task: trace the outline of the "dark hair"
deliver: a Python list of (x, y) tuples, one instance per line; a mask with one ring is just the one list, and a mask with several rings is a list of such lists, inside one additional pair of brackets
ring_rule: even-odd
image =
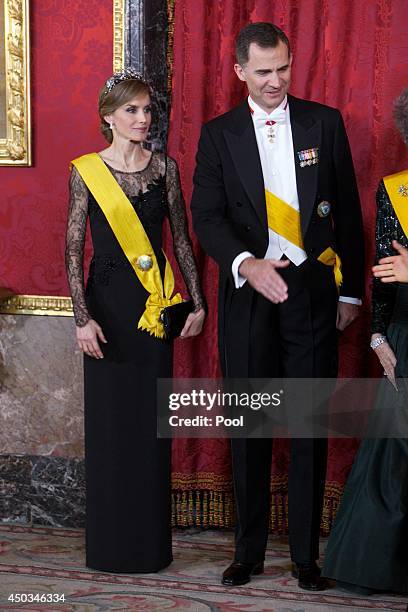
[(104, 117), (112, 113), (118, 108), (129, 101), (133, 98), (140, 95), (146, 94), (150, 95), (150, 89), (148, 84), (144, 80), (138, 79), (128, 79), (116, 84), (110, 91), (107, 91), (106, 84), (102, 87), (99, 94), (98, 109), (101, 122), (100, 128), (103, 135), (110, 144), (113, 139), (112, 132)]
[(405, 143), (408, 145), (408, 88), (406, 88), (398, 97), (394, 102), (394, 117), (396, 126), (399, 131), (400, 132)]
[(236, 54), (237, 62), (242, 66), (248, 62), (249, 58), (249, 48), (251, 43), (255, 43), (263, 48), (276, 48), (281, 40), (287, 47), (289, 57), (291, 53), (289, 41), (285, 33), (280, 28), (273, 24), (268, 22), (255, 22), (246, 26), (240, 31), (236, 40)]

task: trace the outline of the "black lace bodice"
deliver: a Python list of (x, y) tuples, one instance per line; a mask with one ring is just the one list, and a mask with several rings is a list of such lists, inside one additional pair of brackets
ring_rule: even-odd
[[(375, 262), (378, 263), (379, 259), (396, 254), (392, 246), (392, 240), (396, 240), (405, 247), (408, 247), (408, 239), (403, 230), (393, 208), (383, 182), (381, 181), (378, 188), (376, 198), (378, 210), (377, 211), (376, 232), (375, 236), (376, 246), (376, 253)], [(385, 334), (393, 313), (397, 291), (398, 283), (383, 283), (379, 278), (374, 278), (372, 294), (372, 333), (380, 333)]]
[[(177, 165), (174, 160), (157, 153), (153, 153), (145, 170), (134, 172), (122, 172), (108, 167), (137, 212), (156, 254), (160, 268), (164, 269), (165, 261), (161, 251), (163, 219), (168, 215), (173, 238), (174, 252), (188, 290), (193, 300), (196, 309), (204, 306), (204, 299), (201, 292), (200, 284), (189, 237), (184, 203), (181, 191)], [(66, 266), (73, 304), (76, 325), (83, 327), (91, 317), (87, 307), (85, 296), (83, 266), (83, 257), (87, 217), (90, 217), (94, 256), (91, 264), (90, 281), (108, 285), (110, 275), (119, 269), (130, 265), (111, 230), (102, 211), (89, 191), (77, 170), (73, 167), (70, 178), (70, 201), (67, 231), (66, 254)]]

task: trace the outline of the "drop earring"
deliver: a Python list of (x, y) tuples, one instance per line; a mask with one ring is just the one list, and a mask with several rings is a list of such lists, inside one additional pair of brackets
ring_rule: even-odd
[(114, 126), (115, 125), (111, 122), (109, 122), (109, 128), (112, 130)]

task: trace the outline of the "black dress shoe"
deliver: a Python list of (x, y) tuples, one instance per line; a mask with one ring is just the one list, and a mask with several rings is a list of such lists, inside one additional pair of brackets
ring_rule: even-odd
[(299, 567), (312, 569), (319, 577), (321, 574), (321, 568), (315, 563), (317, 562), (312, 562), (309, 564), (302, 564), (292, 563), (292, 577), (297, 578), (299, 577)]
[(251, 575), (258, 575), (264, 573), (264, 564), (263, 561), (255, 564), (251, 563), (234, 562), (223, 572), (221, 584), (229, 586), (236, 586), (243, 585), (249, 582)]
[(294, 564), (292, 570), (292, 576), (298, 579), (298, 586), (304, 590), (315, 591), (320, 591), (325, 590), (328, 586), (327, 580), (320, 576), (321, 570), (315, 562), (310, 564)]

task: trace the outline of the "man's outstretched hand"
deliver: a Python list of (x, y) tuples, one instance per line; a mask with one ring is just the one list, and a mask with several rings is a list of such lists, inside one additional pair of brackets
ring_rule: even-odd
[(288, 298), (288, 289), (286, 284), (281, 277), (277, 269), (287, 267), (291, 261), (287, 260), (259, 259), (253, 257), (248, 257), (239, 265), (239, 274), (245, 278), (253, 288), (267, 299), (276, 304), (283, 302)]

